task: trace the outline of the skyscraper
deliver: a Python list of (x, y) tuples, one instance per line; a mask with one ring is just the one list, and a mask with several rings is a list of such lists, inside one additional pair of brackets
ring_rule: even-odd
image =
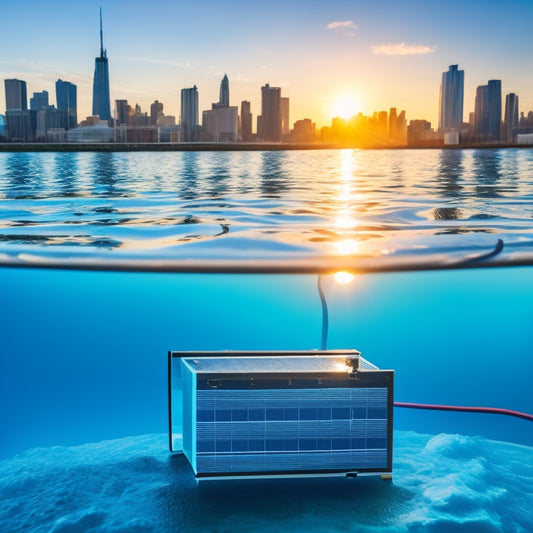
[(518, 104), (519, 100), (517, 95), (515, 93), (511, 93), (506, 95), (505, 116), (504, 124), (505, 134), (505, 140), (510, 143), (513, 141), (514, 129), (518, 127), (519, 123), (519, 108)]
[(43, 91), (41, 92), (34, 92), (32, 98), (30, 98), (30, 110), (39, 111), (49, 105), (49, 95), (47, 91)]
[(488, 125), (488, 133), (494, 141), (500, 140), (500, 136), (502, 113), (501, 80), (488, 80), (488, 102), (489, 106)]
[(252, 120), (251, 105), (249, 101), (241, 101), (241, 135), (242, 141), (247, 142), (252, 141)]
[(6, 110), (27, 110), (27, 93), (26, 82), (18, 79), (4, 79), (5, 88), (6, 106)]
[(489, 80), (487, 85), (483, 86), (478, 86), (476, 92), (474, 126), (474, 133), (477, 141), (483, 142), (486, 141), (496, 141), (500, 140), (501, 117), (502, 117), (501, 106), (501, 80)]
[(277, 87), (271, 87), (267, 84), (261, 88), (262, 97), (261, 114), (258, 118), (258, 122), (257, 131), (259, 139), (266, 142), (281, 142), (281, 88)]
[(221, 107), (229, 107), (229, 82), (227, 74), (225, 74), (221, 82), (220, 88), (219, 99), (219, 103)]
[(77, 86), (70, 82), (59, 79), (56, 82), (56, 99), (57, 109), (65, 110), (68, 118), (67, 121), (67, 129), (75, 128), (77, 124)]
[(116, 118), (116, 126), (126, 125), (127, 126), (129, 122), (130, 107), (126, 99), (115, 100)]
[(220, 87), (219, 98), (219, 102), (212, 104), (212, 109), (226, 108), (229, 107), (229, 81), (226, 73), (221, 82)]
[(100, 53), (100, 57), (95, 58), (95, 66), (93, 86), (93, 100), (92, 113), (99, 116), (101, 120), (111, 120), (109, 78), (107, 51), (103, 47), (102, 11), (100, 7), (100, 42), (101, 46)]
[(26, 82), (18, 79), (5, 79), (6, 114), (5, 117), (7, 140), (14, 142), (25, 142), (33, 140), (36, 118), (36, 113), (28, 110), (27, 93)]
[(464, 70), (458, 70), (458, 65), (451, 65), (448, 72), (442, 73), (442, 78), (440, 90), (440, 104), (439, 131), (443, 134), (452, 130), (459, 131), (461, 127), (463, 119), (464, 78)]
[(156, 100), (151, 104), (150, 113), (150, 119), (151, 125), (157, 125), (157, 121), (159, 117), (163, 116), (163, 107), (164, 109), (163, 103), (162, 103), (157, 100)]
[(180, 141), (185, 142), (190, 142), (194, 140), (194, 131), (198, 124), (199, 109), (198, 104), (198, 93), (196, 85), (191, 88), (186, 88), (181, 90), (181, 104), (180, 127)]
[(289, 97), (281, 97), (280, 103), (281, 109), (281, 131), (282, 135), (288, 135), (290, 132), (290, 114)]

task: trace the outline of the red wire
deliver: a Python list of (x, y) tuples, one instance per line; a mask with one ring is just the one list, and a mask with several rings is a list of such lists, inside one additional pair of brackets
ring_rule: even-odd
[(466, 412), (481, 413), (498, 414), (516, 417), (531, 421), (533, 421), (533, 415), (517, 411), (499, 408), (485, 407), (476, 407), (454, 406), (446, 405), (424, 404), (416, 403), (394, 402), (394, 407), (421, 409), (434, 410), (455, 411)]

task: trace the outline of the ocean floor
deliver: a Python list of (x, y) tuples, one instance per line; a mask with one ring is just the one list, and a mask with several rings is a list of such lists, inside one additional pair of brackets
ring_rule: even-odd
[(433, 532), (524, 532), (533, 531), (533, 448), (466, 436), (442, 434), (434, 436), (397, 431), (394, 435), (394, 474), (392, 482), (373, 478), (344, 479), (239, 480), (196, 483), (185, 457), (167, 452), (167, 434), (145, 435), (76, 446), (32, 449), (0, 463), (0, 531), (101, 532), (189, 531), (320, 532), (428, 531)]

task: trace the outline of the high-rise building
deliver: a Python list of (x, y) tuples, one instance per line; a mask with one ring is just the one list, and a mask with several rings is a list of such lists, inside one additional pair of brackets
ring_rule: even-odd
[(93, 99), (92, 114), (99, 116), (101, 120), (111, 120), (109, 81), (109, 76), (107, 52), (103, 46), (102, 12), (100, 8), (100, 40), (101, 48), (99, 57), (95, 58), (95, 66), (93, 86)]
[(5, 123), (7, 140), (14, 142), (27, 142), (33, 140), (36, 123), (36, 113), (28, 110), (27, 91), (26, 82), (18, 79), (4, 79), (5, 88), (6, 108)]
[(180, 141), (185, 142), (195, 141), (194, 136), (195, 129), (198, 125), (199, 108), (198, 105), (198, 91), (196, 85), (191, 88), (186, 88), (181, 90), (181, 104), (180, 127)]
[(34, 92), (32, 98), (30, 98), (30, 110), (39, 111), (49, 105), (49, 95), (47, 91), (43, 91), (41, 92)]
[(241, 101), (241, 138), (243, 142), (248, 142), (252, 140), (252, 120), (251, 105), (249, 101)]
[(135, 127), (144, 126), (150, 126), (151, 119), (147, 112), (143, 112), (139, 104), (135, 104), (134, 110), (132, 114), (131, 110), (130, 108), (129, 125), (132, 126), (137, 126)]
[(281, 142), (281, 88), (277, 87), (271, 87), (267, 84), (261, 88), (262, 97), (261, 114), (258, 118), (257, 132), (260, 140), (266, 142)]
[(128, 125), (129, 121), (130, 107), (125, 99), (115, 100), (115, 111), (116, 115), (115, 117), (117, 126)]
[(212, 109), (225, 108), (229, 107), (229, 81), (226, 73), (221, 82), (219, 96), (219, 102), (212, 105)]
[(510, 143), (514, 142), (513, 141), (514, 135), (514, 131), (519, 125), (519, 101), (518, 96), (514, 93), (506, 94), (505, 115), (504, 125), (505, 135), (505, 140)]
[(151, 125), (157, 125), (157, 120), (158, 122), (159, 117), (163, 116), (163, 103), (162, 103), (157, 100), (156, 100), (151, 104), (150, 113), (150, 119)]
[(77, 124), (77, 86), (70, 82), (59, 79), (56, 82), (56, 99), (57, 109), (65, 110), (68, 118), (67, 123), (67, 129), (75, 128)]
[(392, 145), (399, 146), (407, 144), (407, 127), (406, 114), (403, 109), (398, 116), (396, 108), (390, 108), (389, 117), (389, 140)]
[(281, 97), (281, 131), (282, 135), (288, 135), (290, 132), (290, 116), (289, 97)]
[(233, 142), (238, 140), (238, 106), (226, 106), (204, 111), (202, 115), (203, 136), (205, 141), (214, 142)]
[(6, 110), (27, 110), (27, 93), (26, 82), (18, 79), (4, 79), (5, 88), (6, 106)]
[(489, 133), (494, 141), (500, 140), (501, 131), (502, 111), (501, 80), (488, 80), (488, 93), (489, 115), (488, 119)]
[(483, 86), (478, 86), (476, 92), (475, 106), (474, 129), (475, 138), (479, 142), (500, 140), (500, 133), (502, 113), (501, 110), (502, 105), (501, 92), (501, 80), (489, 80), (487, 85)]
[(45, 142), (52, 141), (53, 137), (57, 137), (58, 132), (62, 131), (63, 140), (66, 140), (66, 132), (68, 129), (68, 117), (66, 109), (57, 109), (52, 105), (43, 108), (37, 112), (36, 140), (39, 142)]
[(474, 135), (477, 140), (485, 140), (483, 137), (487, 129), (487, 124), (488, 90), (488, 85), (476, 87), (476, 89), (474, 119)]
[(464, 70), (458, 70), (458, 65), (451, 65), (447, 72), (442, 73), (442, 79), (440, 89), (440, 103), (439, 132), (444, 133), (451, 131), (459, 131), (461, 127), (463, 119), (464, 80)]

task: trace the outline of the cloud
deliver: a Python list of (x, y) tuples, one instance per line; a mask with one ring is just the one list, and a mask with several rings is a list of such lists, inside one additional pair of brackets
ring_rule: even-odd
[(392, 55), (421, 55), (431, 53), (436, 50), (436, 46), (418, 45), (414, 44), (410, 45), (404, 42), (395, 44), (391, 43), (377, 46), (372, 46), (373, 54)]
[(330, 22), (326, 27), (326, 29), (330, 30), (345, 29), (352, 29), (354, 30), (358, 28), (351, 20), (346, 20), (348, 21), (338, 21)]

